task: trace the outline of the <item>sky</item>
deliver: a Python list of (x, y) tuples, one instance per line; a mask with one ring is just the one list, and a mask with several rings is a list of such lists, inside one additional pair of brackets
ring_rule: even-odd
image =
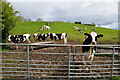
[(57, 21), (72, 22), (79, 21), (86, 24), (87, 23), (91, 23), (100, 24), (102, 28), (103, 27), (114, 29), (118, 29), (118, 4), (119, 0), (6, 0), (9, 2), (13, 5), (14, 9), (20, 12), (23, 17), (29, 19), (29, 18), (34, 21), (38, 18), (41, 18), (45, 21)]

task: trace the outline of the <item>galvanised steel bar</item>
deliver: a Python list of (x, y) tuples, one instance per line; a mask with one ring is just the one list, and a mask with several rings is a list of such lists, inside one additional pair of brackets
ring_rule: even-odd
[(59, 47), (67, 47), (72, 45), (68, 44), (17, 44), (5, 43), (0, 43), (0, 45), (16, 45), (21, 46), (19, 45), (24, 46), (47, 46), (56, 47), (54, 46)]
[(26, 62), (28, 60), (22, 60), (10, 59), (0, 59), (0, 61), (21, 61)]
[[(113, 60), (106, 61), (102, 61), (98, 60), (100, 61), (92, 61), (92, 63), (97, 62), (97, 63), (100, 62), (106, 62), (111, 63), (112, 61)], [(75, 61), (75, 63), (79, 63), (88, 62), (90, 61)], [(114, 62), (118, 62), (120, 60), (114, 60)], [(71, 62), (73, 62), (72, 60)]]
[(115, 47), (113, 45), (113, 51), (112, 62), (111, 72), (111, 76), (110, 76), (112, 80), (113, 71), (114, 65), (114, 59)]
[[(71, 55), (89, 55), (89, 53), (87, 54), (75, 53), (77, 54), (71, 53)], [(113, 53), (94, 53), (95, 55), (98, 54), (96, 55), (101, 54), (111, 54), (112, 56)], [(114, 55), (118, 55), (119, 53), (120, 52), (115, 52), (117, 53), (114, 53)]]
[(68, 68), (61, 69), (59, 68), (60, 69), (56, 68), (33, 68), (29, 67), (29, 69), (32, 69), (37, 70), (35, 69), (42, 70), (68, 70)]
[(1, 53), (15, 53), (17, 54), (20, 53), (18, 54), (23, 53), (27, 53), (25, 52), (0, 52)]
[(66, 72), (36, 72), (30, 71), (30, 73), (35, 73), (46, 74), (69, 74)]
[(46, 53), (34, 52), (30, 52), (30, 54), (46, 54), (57, 55), (55, 54), (60, 55), (68, 55), (68, 53)]
[[(74, 63), (75, 59), (75, 54), (74, 56), (75, 52), (75, 47), (73, 47), (73, 66), (74, 64), (73, 69), (74, 69), (75, 67)], [(74, 73), (74, 71), (72, 72)], [(76, 75), (72, 75), (74, 76)], [(75, 80), (74, 78), (73, 80)], [(71, 65), (70, 64), (70, 66), (71, 66)], [(70, 74), (71, 74), (71, 73), (70, 72)]]
[(57, 62), (55, 63), (60, 62), (68, 63), (67, 62), (69, 61), (52, 61), (40, 60), (28, 60), (31, 62)]
[[(6, 43), (0, 43), (0, 45), (15, 45), (28, 46), (26, 45), (33, 46), (41, 46), (39, 45), (44, 46), (52, 46), (65, 47), (72, 46), (69, 44), (18, 44)], [(102, 46), (106, 47), (111, 46), (111, 47), (115, 46), (116, 47), (120, 47), (120, 45), (112, 45), (114, 44), (109, 45), (111, 44), (107, 45), (102, 44), (104, 45), (84, 45), (80, 44), (82, 45), (73, 45), (77, 47), (84, 46)]]
[[(76, 66), (76, 67), (89, 66), (113, 66), (110, 64), (100, 64), (96, 65), (70, 65), (71, 67)], [(119, 66), (120, 64), (114, 64), (114, 66), (117, 65), (115, 66)]]
[[(35, 75), (31, 75), (31, 77), (40, 77), (44, 78), (42, 77), (46, 78), (68, 78), (68, 76), (47, 76)], [(42, 79), (45, 80), (47, 79)], [(51, 79), (53, 80), (55, 79)], [(64, 80), (65, 79), (63, 79), (63, 80)], [(67, 79), (67, 80), (68, 80), (69, 79)]]
[[(106, 74), (110, 74), (111, 76), (111, 72), (110, 71), (108, 72), (97, 72), (100, 74), (104, 74), (102, 75)], [(73, 74), (98, 74), (96, 73), (70, 73)], [(112, 73), (120, 73), (119, 71), (115, 71)]]
[(2, 76), (15, 76), (19, 77), (17, 76), (21, 77), (19, 76), (24, 77), (22, 76), (26, 77), (29, 75), (22, 75), (10, 74), (2, 74)]
[[(76, 78), (104, 78), (102, 77), (106, 78), (107, 77), (107, 80), (109, 76), (110, 78), (110, 75), (97, 75), (99, 76), (94, 75), (92, 76), (86, 76), (88, 77), (84, 76), (70, 76), (70, 78), (74, 78), (72, 77)], [(106, 80), (106, 79), (102, 79), (105, 80)], [(98, 79), (96, 79), (96, 80), (97, 80)]]
[(4, 69), (2, 68), (9, 69), (28, 69), (25, 67), (0, 67), (1, 70), (1, 68)]
[(12, 73), (26, 73), (28, 71), (6, 71), (2, 70), (4, 71), (0, 71), (2, 73), (6, 72), (9, 73), (7, 72)]
[(28, 80), (30, 79), (29, 67), (29, 45), (27, 45), (27, 64), (28, 76)]
[[(85, 70), (111, 70), (111, 68), (96, 68), (92, 69), (70, 69), (71, 71), (76, 70), (74, 71)], [(119, 69), (120, 70), (119, 68), (112, 68), (118, 70)]]
[(71, 46), (69, 46), (68, 50), (69, 48), (68, 59), (68, 79), (70, 79), (70, 56), (71, 50)]

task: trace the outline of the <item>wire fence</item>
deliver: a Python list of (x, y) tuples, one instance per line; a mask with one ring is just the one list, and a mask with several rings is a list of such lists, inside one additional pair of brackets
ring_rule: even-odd
[[(75, 79), (110, 79), (114, 77), (120, 77), (120, 56), (119, 52), (120, 48), (120, 45), (73, 45), (65, 44), (67, 45), (61, 44), (9, 44), (1, 43), (0, 46), (7, 46), (5, 45), (12, 47), (10, 50), (5, 51), (1, 51), (0, 53), (2, 56), (0, 59), (0, 70), (1, 68), (0, 75), (1, 75), (0, 78), (3, 79), (28, 79), (26, 80), (35, 79), (46, 79), (44, 80), (51, 79), (73, 79), (77, 80)], [(87, 56), (91, 54), (87, 53), (84, 53), (84, 55), (81, 51), (81, 47), (83, 46), (90, 46), (95, 47), (93, 46), (100, 47), (112, 47), (112, 51), (104, 52), (103, 54), (103, 49), (100, 50), (100, 52), (93, 54), (95, 55), (93, 61), (86, 60), (84, 61), (82, 60), (82, 56)], [(14, 50), (13, 46), (18, 46), (21, 48), (17, 50)], [(32, 51), (31, 46), (35, 48)], [(116, 50), (117, 48), (117, 52)]]

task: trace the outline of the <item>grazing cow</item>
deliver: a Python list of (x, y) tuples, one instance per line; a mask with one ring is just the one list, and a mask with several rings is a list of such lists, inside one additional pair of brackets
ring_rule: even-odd
[(76, 26), (74, 26), (74, 29), (76, 29)]
[(39, 30), (43, 30), (43, 27), (39, 27)]
[(47, 25), (49, 25), (49, 22), (46, 22)]
[(80, 28), (76, 27), (76, 31), (77, 30)]
[(45, 25), (42, 26), (46, 29), (44, 30), (50, 30), (50, 27)]
[[(21, 43), (22, 43), (26, 41), (29, 43), (30, 43), (30, 34), (25, 34), (23, 35), (15, 35), (13, 36), (9, 35), (8, 38), (8, 42), (18, 43), (16, 44)], [(16, 46), (16, 49), (18, 49), (18, 46)]]
[(64, 44), (68, 43), (67, 42), (67, 34), (65, 33), (58, 34), (54, 33), (48, 33), (47, 36), (49, 36), (52, 41), (54, 42), (54, 40), (62, 40), (63, 39), (64, 40)]
[(33, 36), (35, 39), (37, 43), (37, 40), (41, 41), (45, 41), (47, 39), (47, 35), (45, 34), (38, 34), (36, 32)]
[(54, 22), (55, 21), (50, 22), (53, 24)]
[[(102, 34), (98, 35), (97, 34), (96, 32), (91, 32), (90, 34), (86, 33), (84, 33), (85, 37), (84, 42), (83, 40), (83, 45), (86, 45), (95, 44), (93, 45), (97, 44), (97, 38), (103, 37), (103, 35)], [(84, 53), (90, 51), (90, 53), (89, 57), (87, 57), (89, 61), (90, 59), (91, 63), (94, 57), (94, 54), (96, 49), (95, 45), (94, 47), (86, 46), (82, 46), (82, 52)], [(82, 59), (84, 62), (84, 56), (83, 54)], [(86, 63), (85, 62), (85, 64), (86, 64)]]
[(75, 26), (74, 25), (74, 29), (78, 30), (79, 28)]
[(79, 33), (83, 33), (82, 30), (78, 30)]
[(91, 29), (95, 31), (97, 29), (95, 28)]
[(88, 28), (84, 27), (84, 30), (87, 31), (87, 29)]

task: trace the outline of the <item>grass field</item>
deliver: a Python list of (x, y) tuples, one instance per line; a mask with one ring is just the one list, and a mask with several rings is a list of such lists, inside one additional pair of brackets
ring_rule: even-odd
[[(116, 30), (105, 28), (100, 27), (88, 26), (80, 24), (76, 24), (67, 22), (55, 22), (52, 24), (51, 22), (49, 25), (51, 29), (50, 30), (46, 30), (40, 31), (39, 29), (40, 25), (42, 28), (42, 26), (47, 24), (46, 23), (45, 21), (42, 21), (38, 22), (19, 22), (16, 27), (13, 28), (10, 32), (11, 35), (15, 35), (28, 33), (32, 35), (35, 33), (47, 33), (51, 32), (58, 33), (62, 33), (64, 32), (68, 34), (68, 37), (66, 37), (70, 40), (80, 41), (80, 43), (82, 43), (84, 39), (84, 35), (81, 33), (78, 33), (74, 28), (74, 26), (80, 27), (78, 28), (83, 31), (83, 33), (87, 33), (85, 32), (90, 33), (94, 27), (95, 29), (96, 27), (96, 31), (98, 34), (102, 34), (105, 36), (101, 39), (98, 39), (98, 43), (114, 44), (118, 44), (118, 42), (120, 38), (118, 36), (118, 31), (120, 31), (120, 30)], [(84, 30), (84, 26), (87, 27), (87, 31)], [(32, 36), (31, 40), (34, 41), (33, 36)]]

